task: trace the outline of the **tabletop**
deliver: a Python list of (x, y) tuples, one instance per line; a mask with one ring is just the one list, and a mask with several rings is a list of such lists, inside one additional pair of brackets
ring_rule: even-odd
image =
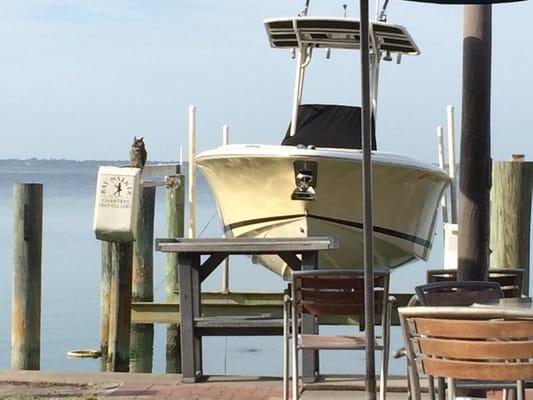
[(285, 251), (297, 252), (326, 250), (338, 248), (338, 241), (330, 237), (310, 237), (306, 238), (247, 238), (217, 239), (211, 238), (207, 239), (186, 239), (182, 238), (156, 239), (155, 247), (157, 251), (166, 252), (190, 252), (204, 254), (222, 253), (241, 254), (266, 254), (270, 253), (274, 254)]
[(411, 316), (417, 316), (422, 317), (430, 313), (434, 317), (465, 317), (473, 319), (498, 318), (533, 318), (533, 301), (529, 298), (506, 298), (500, 299), (498, 303), (486, 304), (474, 304), (471, 306), (437, 306), (403, 307), (399, 308), (399, 311), (405, 310)]

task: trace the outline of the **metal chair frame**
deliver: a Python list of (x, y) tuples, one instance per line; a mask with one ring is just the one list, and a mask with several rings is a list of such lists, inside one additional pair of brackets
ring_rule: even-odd
[[(485, 303), (496, 302), (505, 296), (498, 282), (481, 281), (438, 281), (415, 287), (416, 294), (419, 301), (422, 306), (469, 306), (475, 303)], [(507, 388), (501, 385), (489, 384), (485, 382), (478, 382), (477, 384), (469, 385), (473, 388), (482, 389), (497, 387), (496, 388), (504, 388), (503, 400), (507, 399)], [(437, 391), (439, 400), (444, 400), (445, 383), (443, 378), (438, 378), (437, 383)], [(428, 381), (431, 398), (435, 399), (435, 389), (433, 376), (429, 376)], [(465, 387), (463, 381), (461, 386)]]
[[(533, 379), (533, 316), (530, 312), (522, 315), (518, 312), (490, 307), (486, 308), (462, 307), (405, 307), (398, 309), (407, 351), (410, 384), (413, 391), (414, 400), (420, 400), (419, 374), (449, 377), (448, 392), (448, 399), (455, 399), (455, 379), (472, 379), (498, 383), (503, 380), (511, 382)], [(524, 399), (524, 386), (520, 385), (517, 390), (518, 400)]]
[[(284, 307), (284, 351), (283, 400), (289, 399), (289, 346), (291, 355), (292, 371), (292, 400), (297, 400), (300, 394), (299, 387), (298, 351), (305, 349), (318, 350), (322, 349), (335, 350), (364, 350), (366, 346), (364, 334), (335, 336), (320, 335), (318, 327), (318, 317), (329, 315), (363, 315), (364, 307), (364, 276), (362, 271), (352, 270), (315, 270), (311, 271), (294, 271), (291, 275), (291, 296), (285, 296)], [(381, 350), (380, 400), (385, 400), (388, 368), (388, 361), (390, 346), (390, 319), (394, 298), (389, 296), (389, 271), (376, 271), (374, 275), (375, 287), (374, 293), (376, 315), (381, 317), (382, 333), (382, 343), (376, 345), (376, 350)], [(317, 322), (315, 332), (310, 335), (303, 335), (298, 331), (303, 314), (310, 314)]]
[[(488, 273), (487, 280), (491, 282), (497, 282), (500, 286), (503, 292), (504, 298), (517, 297), (521, 297), (523, 293), (524, 275), (524, 270), (517, 268), (489, 268)], [(446, 281), (457, 281), (457, 269), (434, 269), (427, 271), (427, 283)]]
[(415, 287), (416, 294), (421, 305), (426, 306), (468, 306), (475, 303), (486, 302), (496, 302), (505, 296), (499, 284), (495, 282), (481, 281), (442, 281), (425, 284)]

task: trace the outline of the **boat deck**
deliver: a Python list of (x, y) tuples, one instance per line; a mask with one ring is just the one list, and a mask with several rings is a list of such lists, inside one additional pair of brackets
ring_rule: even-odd
[[(109, 397), (115, 399), (176, 399), (191, 400), (195, 399), (210, 400), (273, 400), (282, 398), (280, 378), (262, 377), (212, 376), (200, 383), (186, 384), (181, 383), (179, 375), (167, 374), (115, 373), (85, 372), (8, 371), (0, 371), (0, 398), (79, 398), (88, 400)], [(337, 376), (312, 385), (302, 394), (302, 400), (339, 399), (364, 399), (363, 380), (357, 377)], [(389, 392), (386, 399), (393, 400), (406, 399), (405, 379), (398, 377), (391, 377), (389, 384)], [(533, 399), (533, 390), (529, 390), (526, 399)], [(498, 393), (491, 393), (490, 399), (498, 399)], [(423, 399), (427, 399), (426, 394)]]

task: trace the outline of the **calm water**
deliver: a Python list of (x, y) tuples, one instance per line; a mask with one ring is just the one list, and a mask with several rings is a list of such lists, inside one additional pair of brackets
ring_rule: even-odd
[[(99, 370), (99, 361), (68, 359), (65, 354), (72, 349), (99, 347), (98, 331), (99, 317), (100, 243), (95, 239), (92, 227), (94, 195), (98, 162), (25, 161), (0, 161), (0, 369), (9, 368), (12, 267), (12, 190), (14, 182), (36, 182), (44, 184), (44, 217), (43, 247), (41, 361), (41, 370)], [(206, 372), (216, 374), (281, 375), (281, 338), (275, 337), (204, 338), (204, 367)], [(281, 279), (261, 266), (253, 265), (244, 257), (235, 257), (231, 262), (230, 289), (237, 291), (280, 291), (284, 285)], [(429, 263), (417, 262), (401, 268), (392, 274), (392, 291), (412, 291), (413, 287), (424, 282), (426, 268), (439, 268), (442, 264), (442, 238), (439, 229)], [(220, 237), (222, 233), (213, 198), (205, 181), (198, 177), (197, 232), (203, 237)], [(323, 370), (342, 373), (354, 371), (354, 367), (363, 372), (363, 352), (324, 352), (321, 361)], [(165, 300), (165, 258), (157, 253), (154, 259), (154, 297), (157, 302)], [(155, 330), (154, 355), (154, 372), (165, 372), (165, 335), (164, 326), (158, 325)], [(163, 189), (157, 189), (156, 205), (155, 237), (165, 237), (165, 197)], [(219, 290), (222, 276), (216, 271), (203, 286), (203, 290)], [(398, 328), (394, 328), (392, 350), (402, 345)], [(392, 361), (391, 372), (403, 372), (403, 362)], [(346, 331), (347, 327), (327, 327), (323, 330)]]

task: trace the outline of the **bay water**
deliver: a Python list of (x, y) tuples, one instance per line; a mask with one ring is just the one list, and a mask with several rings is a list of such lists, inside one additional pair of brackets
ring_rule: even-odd
[[(100, 242), (95, 238), (92, 225), (97, 170), (99, 165), (121, 165), (115, 161), (30, 160), (0, 160), (0, 369), (8, 369), (10, 364), (13, 222), (12, 190), (16, 182), (34, 182), (44, 184), (41, 338), (41, 370), (74, 370), (97, 371), (100, 367), (99, 360), (67, 358), (67, 351), (74, 349), (97, 349), (99, 345)], [(282, 372), (282, 337), (209, 337), (204, 339), (204, 371), (208, 374), (220, 374), (266, 376), (280, 376)], [(230, 259), (230, 291), (281, 291), (285, 287), (282, 279), (260, 265), (253, 265), (248, 257), (236, 256)], [(429, 262), (414, 262), (393, 272), (391, 279), (391, 292), (412, 292), (415, 286), (425, 282), (425, 271), (429, 268), (441, 268), (443, 256), (440, 220)], [(197, 180), (197, 235), (201, 237), (222, 237), (222, 231), (213, 196), (200, 173)], [(321, 369), (326, 372), (345, 373), (364, 372), (364, 352), (321, 352)], [(165, 256), (157, 252), (154, 257), (154, 301), (165, 301)], [(155, 327), (153, 372), (165, 372), (165, 326), (160, 324)], [(164, 188), (158, 188), (156, 196), (155, 238), (166, 237)], [(221, 288), (221, 273), (217, 269), (202, 286), (203, 290), (217, 291)], [(393, 327), (391, 350), (402, 346), (399, 328)], [(404, 361), (391, 361), (391, 373), (405, 373)], [(354, 327), (323, 327), (324, 332), (349, 332)]]

